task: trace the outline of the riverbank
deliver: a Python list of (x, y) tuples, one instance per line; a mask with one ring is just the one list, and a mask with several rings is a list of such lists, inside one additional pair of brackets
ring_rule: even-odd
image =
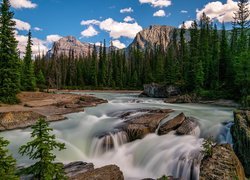
[(44, 118), (48, 121), (57, 121), (66, 119), (64, 115), (71, 113), (84, 111), (84, 108), (97, 106), (98, 104), (107, 103), (107, 101), (102, 99), (87, 95), (80, 95), (65, 93), (58, 94), (54, 93), (32, 92), (22, 92), (16, 96), (19, 98), (21, 104), (13, 105), (0, 104), (0, 131), (10, 130), (29, 127), (35, 123), (38, 118)]

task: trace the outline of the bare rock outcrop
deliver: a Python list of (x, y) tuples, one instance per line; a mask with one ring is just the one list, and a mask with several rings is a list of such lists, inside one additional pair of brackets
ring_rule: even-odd
[(151, 84), (145, 84), (144, 86), (144, 90), (142, 94), (141, 93), (141, 97), (143, 95), (148, 97), (159, 98), (166, 98), (179, 95), (180, 93), (180, 92), (179, 88), (178, 88), (174, 86), (161, 85), (159, 84), (153, 83)]
[(159, 136), (160, 135), (164, 135), (167, 134), (171, 131), (175, 130), (180, 127), (185, 120), (186, 118), (184, 114), (185, 113), (182, 113), (180, 114), (174, 118), (170, 120), (162, 125), (160, 127), (158, 131)]
[(239, 158), (245, 170), (245, 173), (247, 177), (250, 177), (250, 111), (248, 110), (239, 110), (234, 112), (234, 124), (231, 129), (232, 137), (233, 135), (234, 149), (236, 154)]
[(182, 113), (180, 114), (174, 118), (161, 125), (158, 131), (158, 135), (163, 135), (167, 134), (171, 131), (175, 131), (175, 134), (178, 135), (197, 135), (197, 133), (199, 129), (199, 125), (198, 120), (192, 117), (184, 117), (186, 116)]
[(128, 48), (139, 47), (140, 49), (151, 48), (153, 49), (157, 44), (157, 46), (162, 45), (164, 49), (167, 49), (172, 39), (174, 27), (168, 26), (167, 26), (154, 25), (139, 32), (132, 43)]
[(114, 165), (108, 165), (106, 166), (92, 170), (88, 171), (84, 173), (81, 173), (75, 176), (70, 178), (70, 180), (124, 180), (124, 177), (122, 172), (118, 166)]
[(203, 159), (201, 164), (200, 171), (200, 180), (207, 180), (232, 179), (245, 180), (245, 177), (244, 170), (241, 163), (238, 158), (235, 154), (232, 148), (229, 144), (224, 144), (226, 145), (217, 145), (213, 148), (213, 152), (212, 157), (210, 157)]

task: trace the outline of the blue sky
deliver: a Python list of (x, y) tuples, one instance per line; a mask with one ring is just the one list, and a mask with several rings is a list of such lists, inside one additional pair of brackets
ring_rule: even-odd
[(131, 0), (10, 0), (15, 15), (15, 19), (19, 22), (17, 26), (17, 38), (20, 42), (20, 46), (26, 41), (25, 36), (29, 28), (31, 28), (35, 43), (35, 45), (39, 43), (42, 49), (51, 46), (52, 42), (63, 36), (72, 35), (82, 41), (87, 42), (96, 43), (105, 39), (107, 42), (113, 39), (118, 47), (127, 46), (133, 39), (136, 33), (143, 28), (147, 28), (151, 25), (169, 25), (177, 27), (184, 21), (187, 21), (187, 26), (190, 26), (190, 21), (196, 19), (199, 14), (204, 11), (212, 18), (216, 21), (230, 21), (233, 12), (237, 7), (237, 3), (232, 0), (223, 0), (219, 1), (213, 0)]

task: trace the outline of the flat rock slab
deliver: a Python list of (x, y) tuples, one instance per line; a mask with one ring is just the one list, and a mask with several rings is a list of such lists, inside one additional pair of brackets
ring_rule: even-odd
[(213, 148), (213, 153), (212, 157), (207, 158), (203, 160), (200, 169), (200, 180), (223, 180), (232, 179), (245, 180), (245, 177), (244, 170), (239, 160), (235, 154), (232, 148), (229, 144), (224, 144), (226, 145), (218, 145)]
[(1, 112), (0, 115), (0, 131), (7, 130), (9, 130), (17, 128), (22, 128), (27, 127), (33, 125), (36, 121), (36, 120), (40, 118), (44, 118), (46, 117), (38, 113), (31, 111), (21, 111), (19, 112), (15, 111), (13, 112)]
[(84, 111), (84, 107), (92, 107), (103, 103), (107, 103), (107, 101), (102, 99), (97, 98), (92, 96), (85, 96), (74, 94), (62, 94), (35, 92), (23, 92), (18, 95), (19, 100), (20, 98), (21, 103), (17, 105), (10, 105), (0, 104), (0, 131), (9, 130), (28, 127), (34, 124), (40, 118), (44, 118), (48, 121), (57, 121), (67, 119), (63, 115), (71, 113), (79, 112)]

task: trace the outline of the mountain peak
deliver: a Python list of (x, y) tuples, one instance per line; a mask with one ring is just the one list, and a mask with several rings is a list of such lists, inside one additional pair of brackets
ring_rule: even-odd
[(169, 26), (155, 25), (151, 25), (150, 27), (143, 30), (138, 33), (135, 38), (130, 47), (135, 47), (139, 46), (140, 49), (145, 49), (146, 47), (151, 48), (152, 48), (156, 45), (163, 45), (163, 47), (165, 50), (168, 46), (170, 42), (172, 37), (172, 33), (175, 28), (176, 27)]

